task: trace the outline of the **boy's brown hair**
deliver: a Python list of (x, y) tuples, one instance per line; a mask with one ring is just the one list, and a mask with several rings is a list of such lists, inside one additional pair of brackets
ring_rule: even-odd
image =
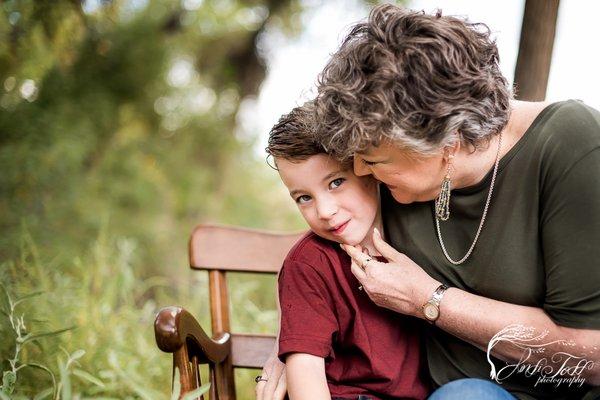
[(314, 103), (310, 101), (302, 105), (294, 108), (288, 113), (281, 116), (278, 122), (274, 125), (269, 134), (268, 145), (265, 150), (270, 157), (296, 161), (303, 161), (314, 155), (326, 153), (323, 147), (315, 140), (315, 134)]

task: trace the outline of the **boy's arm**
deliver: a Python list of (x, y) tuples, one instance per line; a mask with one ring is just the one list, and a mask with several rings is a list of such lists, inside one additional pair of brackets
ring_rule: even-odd
[(330, 400), (331, 398), (326, 379), (324, 358), (304, 353), (293, 353), (286, 357), (287, 381), (288, 393), (291, 400)]

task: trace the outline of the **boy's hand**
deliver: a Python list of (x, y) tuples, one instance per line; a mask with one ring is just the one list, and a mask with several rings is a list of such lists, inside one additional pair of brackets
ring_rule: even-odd
[(256, 400), (283, 400), (287, 390), (286, 369), (286, 365), (280, 361), (276, 352), (270, 356), (270, 357), (265, 364), (261, 373), (262, 377), (267, 380), (259, 381), (256, 386), (255, 389)]

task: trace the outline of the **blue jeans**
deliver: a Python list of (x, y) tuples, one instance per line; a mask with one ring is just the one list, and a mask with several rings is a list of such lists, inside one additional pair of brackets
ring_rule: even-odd
[(437, 389), (428, 399), (431, 400), (479, 400), (483, 399), (490, 400), (515, 400), (515, 397), (499, 385), (487, 380), (472, 378), (466, 378), (453, 381), (446, 384)]

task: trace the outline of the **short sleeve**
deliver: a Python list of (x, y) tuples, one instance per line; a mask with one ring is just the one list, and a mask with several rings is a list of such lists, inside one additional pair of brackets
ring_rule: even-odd
[(325, 358), (333, 356), (332, 345), (332, 338), (338, 330), (338, 324), (334, 312), (334, 306), (333, 301), (327, 289), (327, 284), (324, 278), (310, 265), (297, 261), (285, 262), (279, 277), (279, 294), (281, 314), (279, 345), (279, 357), (283, 362), (289, 353), (306, 353)]
[(558, 325), (575, 328), (600, 329), (600, 149), (595, 148), (583, 156), (549, 183), (547, 194), (542, 200), (542, 213), (541, 217), (542, 245), (546, 277), (546, 295), (544, 309)]

